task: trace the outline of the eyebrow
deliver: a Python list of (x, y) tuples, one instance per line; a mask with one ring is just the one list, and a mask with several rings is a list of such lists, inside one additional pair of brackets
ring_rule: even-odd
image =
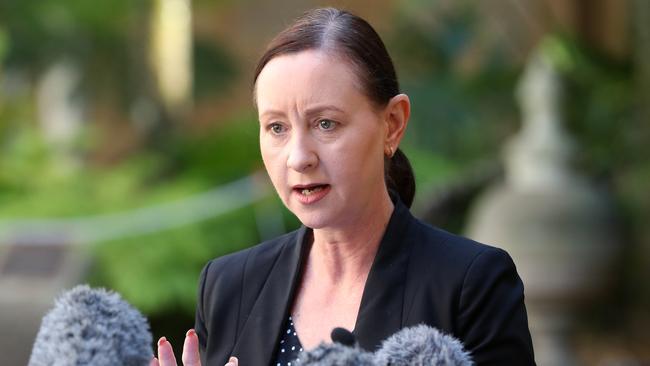
[(340, 113), (344, 113), (345, 112), (341, 109), (333, 105), (318, 105), (308, 108), (305, 112), (305, 114), (309, 116), (313, 115), (318, 114), (325, 111), (332, 111)]
[[(321, 113), (325, 111), (332, 111), (340, 113), (345, 113), (345, 111), (338, 107), (334, 105), (316, 105), (305, 110), (305, 115), (310, 116), (316, 115)], [(270, 117), (285, 116), (285, 113), (279, 110), (267, 110), (262, 113), (260, 117), (263, 119), (265, 117)]]
[(268, 116), (269, 117), (284, 116), (284, 113), (280, 111), (276, 110), (268, 110), (266, 111), (260, 115), (260, 120), (264, 119)]

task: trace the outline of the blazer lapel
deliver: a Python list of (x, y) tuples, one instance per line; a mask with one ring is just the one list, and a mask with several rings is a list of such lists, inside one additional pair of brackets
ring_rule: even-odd
[[(290, 302), (293, 297), (304, 255), (304, 240), (309, 230), (303, 226), (296, 237), (295, 242), (288, 242), (284, 244), (269, 273), (266, 281), (240, 333), (237, 338), (232, 354), (238, 358), (241, 365), (268, 365), (274, 354), (280, 335), (280, 330), (286, 317)], [(252, 260), (248, 264), (253, 267), (246, 270), (254, 271), (256, 260)]]
[(397, 331), (402, 327), (404, 293), (410, 248), (404, 248), (406, 241), (404, 237), (409, 223), (412, 219), (409, 210), (396, 198), (395, 207), (388, 224), (366, 282), (354, 331), (361, 347), (373, 352), (381, 343), (385, 339)]

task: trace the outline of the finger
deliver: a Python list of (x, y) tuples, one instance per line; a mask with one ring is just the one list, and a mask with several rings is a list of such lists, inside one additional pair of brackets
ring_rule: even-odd
[(198, 337), (194, 329), (190, 329), (186, 334), (183, 349), (182, 357), (182, 361), (184, 366), (200, 366), (200, 359), (198, 341)]
[(165, 337), (161, 337), (158, 342), (158, 357), (160, 366), (177, 366), (176, 360), (173, 351), (171, 344), (167, 341)]
[(152, 357), (152, 361), (151, 359), (149, 366), (160, 366), (157, 358), (156, 357)]
[(238, 359), (235, 357), (230, 357), (228, 363), (224, 366), (238, 366)]

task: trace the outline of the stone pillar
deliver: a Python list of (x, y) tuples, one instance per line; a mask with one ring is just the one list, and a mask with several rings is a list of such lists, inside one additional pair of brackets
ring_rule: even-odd
[(192, 31), (191, 2), (187, 0), (153, 0), (149, 46), (149, 60), (155, 81), (156, 89), (165, 117), (173, 123), (181, 122), (186, 118), (191, 106), (192, 96)]
[(72, 60), (62, 58), (51, 63), (39, 79), (36, 90), (36, 97), (38, 117), (41, 132), (44, 140), (52, 150), (52, 157), (57, 163), (57, 172), (62, 175), (70, 174), (79, 167), (81, 163), (77, 147), (82, 128), (84, 117), (84, 102), (79, 92), (80, 85), (82, 76), (77, 65)]
[(505, 168), (505, 181), (490, 188), (480, 196), (471, 209), (466, 235), (476, 240), (501, 247), (509, 252), (516, 264), (525, 286), (525, 296), (537, 362), (541, 366), (554, 365), (575, 365), (576, 361), (568, 341), (571, 335), (577, 310), (597, 293), (606, 287), (617, 250), (612, 211), (606, 194), (593, 186), (588, 180), (572, 169), (571, 162), (576, 145), (562, 126), (562, 109), (563, 93), (561, 79), (549, 58), (539, 49), (529, 62), (520, 84), (518, 94), (523, 114), (523, 128), (507, 145), (504, 152)]
[(2, 357), (1, 365), (18, 366), (27, 364), (36, 335), (40, 327), (42, 317), (53, 306), (54, 300), (62, 291), (82, 282), (89, 264), (89, 256), (86, 250), (70, 243), (62, 236), (55, 235), (34, 237), (29, 234), (22, 233), (15, 236), (9, 242), (0, 242), (0, 330), (0, 353)]

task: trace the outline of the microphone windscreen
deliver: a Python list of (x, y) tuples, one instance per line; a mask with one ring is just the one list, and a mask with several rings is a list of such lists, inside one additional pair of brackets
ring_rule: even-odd
[(28, 366), (107, 366), (111, 365), (142, 366), (148, 365), (153, 356), (152, 339), (147, 320), (141, 313), (126, 302), (116, 293), (100, 289), (92, 289), (85, 285), (80, 285), (61, 295), (55, 302), (53, 309), (48, 312), (43, 319), (32, 350)]
[(340, 327), (337, 327), (332, 330), (331, 334), (331, 338), (333, 342), (337, 342), (343, 345), (353, 347), (356, 345), (356, 338), (354, 334), (348, 330)]
[(468, 352), (465, 351), (461, 342), (452, 336), (446, 335), (431, 327), (424, 325), (417, 326), (403, 329), (390, 337), (383, 342), (381, 348), (375, 352), (375, 365), (382, 365), (401, 366), (414, 365), (457, 366), (472, 366), (473, 362)]
[(321, 343), (319, 346), (309, 351), (301, 353), (297, 365), (304, 366), (374, 366), (373, 355), (358, 348), (354, 348), (343, 345), (339, 343)]

